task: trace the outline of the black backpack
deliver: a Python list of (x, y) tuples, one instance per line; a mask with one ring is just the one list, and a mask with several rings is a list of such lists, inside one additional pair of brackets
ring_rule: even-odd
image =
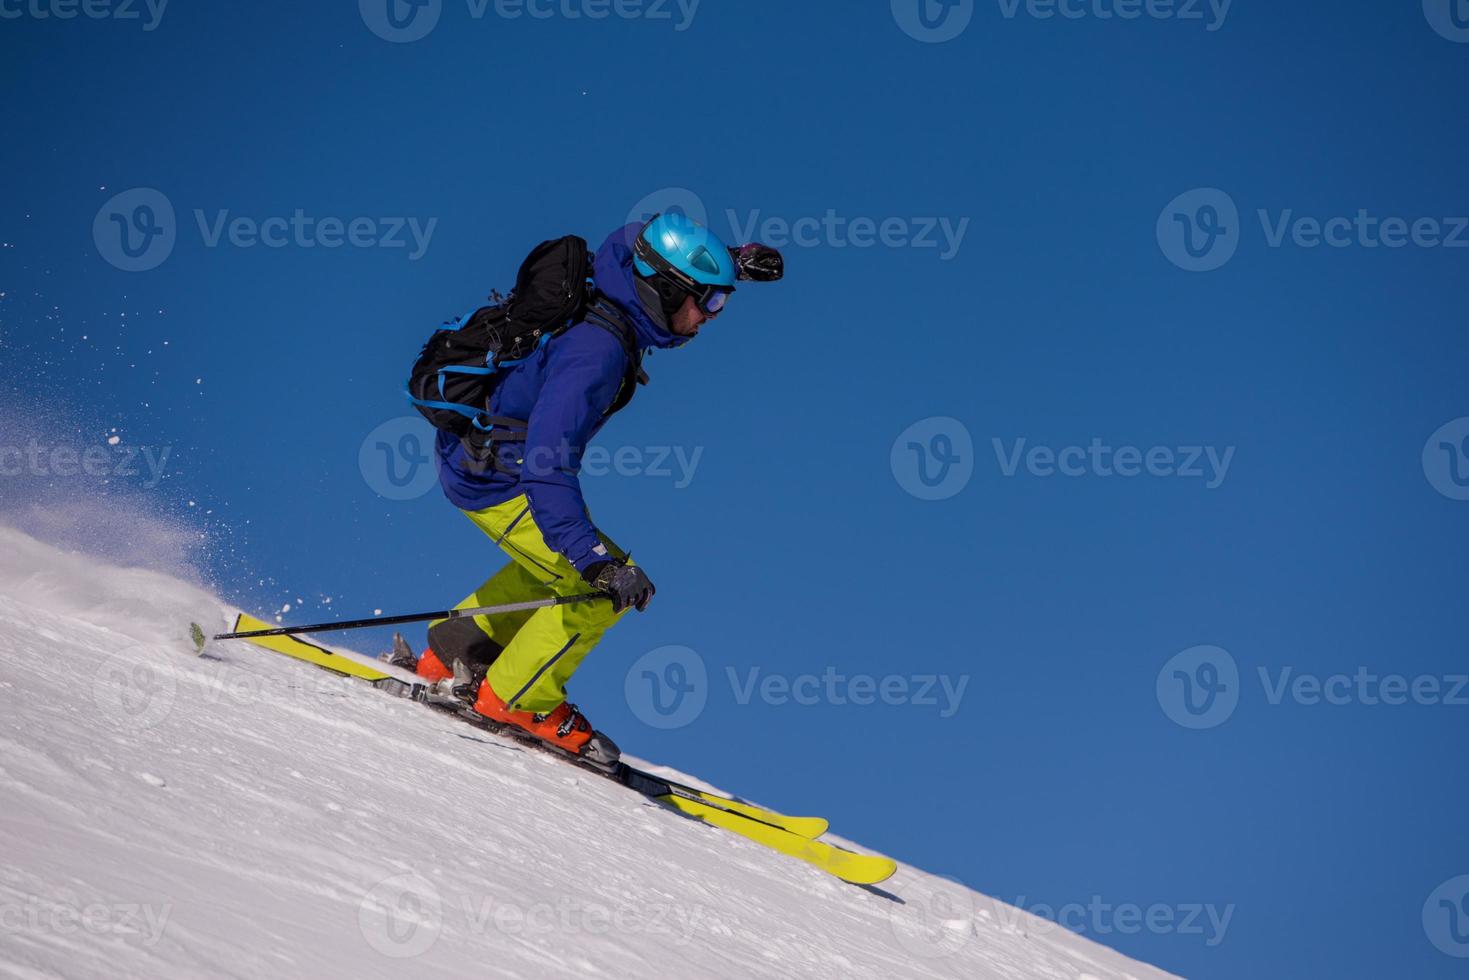
[(488, 414), (488, 402), (503, 371), (520, 363), (575, 324), (586, 319), (616, 335), (629, 355), (628, 375), (608, 415), (628, 404), (638, 382), (647, 383), (633, 329), (616, 307), (596, 292), (591, 282), (592, 257), (585, 240), (575, 235), (543, 242), (520, 265), (514, 288), (507, 298), (492, 292), (491, 303), (460, 317), (430, 336), (414, 365), (406, 387), (409, 401), (435, 427), (460, 437), (476, 462), (501, 468), (492, 448), (497, 441), (523, 441), (526, 421), (497, 417)]

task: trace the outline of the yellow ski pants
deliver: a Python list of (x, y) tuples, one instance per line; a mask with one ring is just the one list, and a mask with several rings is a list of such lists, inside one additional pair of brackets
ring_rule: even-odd
[[(565, 684), (608, 628), (620, 618), (608, 600), (598, 600), (474, 618), (474, 622), (503, 650), (486, 673), (486, 681), (510, 709), (547, 713), (566, 700)], [(593, 591), (569, 560), (547, 546), (531, 512), (525, 495), (479, 511), (464, 511), (467, 517), (513, 559), (455, 607), (462, 608), (497, 605), (547, 597), (581, 594)], [(603, 535), (600, 539), (614, 557), (625, 558), (625, 553)]]

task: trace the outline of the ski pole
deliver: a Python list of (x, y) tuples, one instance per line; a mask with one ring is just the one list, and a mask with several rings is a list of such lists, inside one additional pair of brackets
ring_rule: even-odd
[(446, 610), (340, 622), (324, 623), (302, 626), (219, 634), (211, 638), (215, 640), (245, 639), (261, 637), (344, 630), (446, 619), (451, 619), (522, 611), (609, 598), (605, 593), (587, 593), (578, 595), (553, 597), (494, 606)]

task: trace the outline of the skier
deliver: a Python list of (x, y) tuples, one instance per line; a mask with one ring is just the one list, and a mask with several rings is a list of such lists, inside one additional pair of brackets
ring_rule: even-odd
[(610, 415), (626, 405), (638, 384), (647, 382), (640, 363), (647, 348), (677, 348), (695, 337), (706, 323), (721, 315), (740, 280), (772, 281), (784, 274), (779, 252), (756, 242), (731, 250), (707, 228), (680, 214), (666, 214), (613, 231), (592, 259), (592, 293), (583, 318), (518, 361), (502, 365), (485, 412), (498, 425), (477, 446), (444, 430), (437, 433), (436, 456), (443, 494), (512, 559), (455, 608), (469, 608), (596, 591), (611, 598), (514, 613), (437, 621), (428, 628), (428, 647), (414, 667), (441, 694), (451, 692), (489, 720), (523, 730), (551, 745), (607, 768), (618, 760), (618, 748), (567, 700), (566, 682), (609, 627), (628, 609), (646, 610), (657, 591), (646, 572), (591, 522), (577, 477), (584, 449)]

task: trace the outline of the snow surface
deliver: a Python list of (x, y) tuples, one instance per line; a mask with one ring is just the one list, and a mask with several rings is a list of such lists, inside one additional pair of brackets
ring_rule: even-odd
[(157, 571), (111, 567), (0, 526), (0, 974), (18, 977), (577, 977), (1058, 978), (1152, 978), (1166, 975), (1038, 918), (907, 866), (875, 890), (849, 885), (792, 859), (675, 814), (611, 783), (360, 684), (243, 644), (218, 644), (197, 658), (184, 635), (191, 618), (222, 627), (233, 612), (202, 589)]

